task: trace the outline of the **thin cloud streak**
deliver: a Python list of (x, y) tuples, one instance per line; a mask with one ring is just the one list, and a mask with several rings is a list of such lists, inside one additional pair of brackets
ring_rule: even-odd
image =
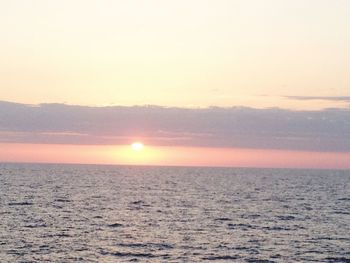
[(99, 107), (76, 106), (61, 104), (50, 104), (30, 105), (6, 102), (0, 102), (0, 142), (13, 143), (104, 145), (129, 144), (136, 139), (141, 139), (147, 144), (169, 146), (186, 146), (240, 148), (263, 149), (278, 149), (312, 151), (323, 151), (350, 152), (350, 109), (328, 109), (317, 111), (295, 111), (276, 108), (264, 109), (258, 109), (243, 107), (222, 108), (216, 107), (202, 109), (170, 108), (155, 106)]
[(333, 101), (346, 102), (350, 102), (350, 96), (282, 96), (285, 98), (295, 100), (316, 100)]

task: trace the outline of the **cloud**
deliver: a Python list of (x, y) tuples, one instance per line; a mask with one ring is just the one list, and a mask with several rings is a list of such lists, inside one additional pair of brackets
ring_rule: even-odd
[(170, 108), (154, 106), (110, 107), (98, 107), (76, 106), (61, 104), (50, 104), (30, 105), (6, 102), (0, 102), (0, 142), (25, 143), (91, 144), (128, 144), (137, 139), (142, 139), (145, 143), (155, 145), (182, 146), (227, 147), (323, 151), (350, 151), (350, 109), (328, 109), (317, 111), (294, 111), (275, 108), (265, 109), (258, 109), (243, 107), (222, 108), (216, 107), (202, 109)]
[(318, 100), (333, 101), (346, 102), (350, 102), (350, 96), (284, 96), (284, 98), (295, 100)]

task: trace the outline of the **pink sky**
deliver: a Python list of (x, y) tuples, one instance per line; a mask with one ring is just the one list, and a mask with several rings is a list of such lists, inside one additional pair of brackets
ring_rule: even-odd
[(133, 151), (129, 145), (121, 146), (62, 145), (42, 144), (10, 144), (2, 143), (0, 146), (0, 161), (5, 162), (27, 162), (50, 163), (77, 163), (100, 164), (128, 164), (151, 165), (174, 165), (197, 166), (217, 166), (250, 167), (310, 168), (341, 169), (350, 169), (350, 153), (318, 152), (275, 150), (239, 149), (192, 147), (157, 147), (147, 146), (140, 152)]

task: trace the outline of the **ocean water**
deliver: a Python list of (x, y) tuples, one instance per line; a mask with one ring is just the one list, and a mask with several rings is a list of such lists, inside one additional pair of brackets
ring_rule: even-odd
[(75, 165), (52, 165), (0, 164), (0, 262), (350, 262), (350, 171), (267, 169), (144, 167)]

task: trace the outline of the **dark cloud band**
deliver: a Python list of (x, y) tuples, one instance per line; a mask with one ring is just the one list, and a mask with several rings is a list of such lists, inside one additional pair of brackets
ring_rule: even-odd
[(171, 108), (154, 106), (114, 107), (96, 107), (76, 106), (61, 104), (51, 104), (29, 105), (5, 102), (0, 102), (0, 142), (27, 143), (91, 144), (124, 144), (129, 143), (136, 138), (142, 138), (147, 144), (175, 146), (226, 147), (323, 151), (350, 151), (350, 110), (344, 109), (328, 109), (317, 111), (294, 111), (275, 108), (269, 109), (256, 109), (243, 107), (223, 108), (215, 107), (203, 109)]

